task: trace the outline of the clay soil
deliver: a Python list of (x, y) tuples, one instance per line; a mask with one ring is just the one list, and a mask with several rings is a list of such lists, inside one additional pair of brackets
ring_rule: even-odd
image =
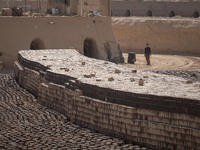
[(170, 75), (180, 77), (193, 81), (200, 81), (200, 57), (189, 56), (171, 55), (161, 55), (155, 54), (151, 56), (151, 65), (146, 65), (146, 61), (144, 55), (142, 54), (136, 54), (136, 62), (133, 64), (128, 64), (127, 62), (128, 58), (128, 54), (127, 53), (123, 53), (123, 54), (125, 61), (125, 66), (129, 68), (133, 68), (139, 70), (152, 71), (157, 73)]
[(190, 70), (199, 70), (200, 72), (200, 57), (185, 56), (171, 55), (160, 55), (156, 54), (151, 56), (151, 65), (149, 66), (146, 65), (146, 61), (144, 55), (142, 54), (136, 54), (136, 60), (135, 64), (128, 64), (127, 61), (128, 57), (128, 53), (123, 53), (124, 58), (126, 63), (125, 66), (138, 69), (140, 70), (159, 71), (167, 71), (174, 70), (172, 71), (179, 70), (179, 71), (181, 70), (185, 71)]

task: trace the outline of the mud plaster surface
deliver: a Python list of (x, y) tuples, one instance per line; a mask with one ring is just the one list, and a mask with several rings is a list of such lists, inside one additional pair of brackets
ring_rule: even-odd
[[(173, 97), (186, 98), (200, 100), (200, 83), (199, 81), (188, 83), (186, 82), (189, 80), (179, 77), (160, 74), (149, 71), (145, 71), (139, 70), (135, 73), (134, 68), (130, 68), (125, 65), (121, 64), (115, 64), (110, 62), (89, 58), (82, 55), (72, 49), (66, 50), (55, 50), (25, 51), (18, 52), (26, 59), (37, 62), (45, 66), (48, 66), (52, 72), (68, 75), (76, 78), (82, 82), (96, 85), (102, 87), (110, 88), (118, 90), (136, 93), (156, 95), (163, 96), (169, 96)], [(138, 81), (139, 83), (140, 78), (144, 80), (144, 86), (139, 86)], [(113, 81), (108, 81), (109, 78), (113, 78)]]
[(200, 35), (200, 18), (189, 18), (176, 16), (171, 18), (167, 17), (134, 17), (112, 17), (112, 26), (117, 40), (123, 52), (128, 52), (133, 50), (138, 53), (143, 53), (144, 48), (146, 43), (149, 43), (152, 49), (152, 53), (163, 54), (182, 54), (200, 55), (200, 50), (199, 52), (200, 47), (199, 43)]

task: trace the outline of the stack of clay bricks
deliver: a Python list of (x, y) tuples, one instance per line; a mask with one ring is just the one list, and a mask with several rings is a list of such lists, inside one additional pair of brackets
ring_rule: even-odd
[[(39, 104), (37, 99), (31, 94), (24, 89), (21, 88), (16, 82), (13, 77), (13, 74), (0, 74), (0, 123), (0, 150), (14, 150), (18, 149), (23, 150), (37, 150), (41, 149), (46, 150), (55, 150), (59, 149), (66, 150), (100, 150), (104, 149), (109, 150), (151, 150), (129, 142), (125, 141), (122, 139), (111, 137), (98, 133), (93, 132), (85, 128), (81, 127), (69, 122), (68, 118), (60, 113)], [(59, 86), (53, 84), (48, 86), (52, 89), (62, 90), (63, 88)], [(48, 92), (48, 87), (47, 90), (44, 89), (39, 93), (44, 92)], [(72, 95), (73, 92), (67, 90), (67, 93)], [(44, 100), (48, 103), (47, 99), (43, 97)], [(78, 95), (81, 91), (76, 91)], [(48, 93), (45, 95), (53, 95)], [(51, 104), (51, 101), (48, 102)], [(59, 95), (59, 91), (57, 94)], [(66, 112), (69, 110), (65, 110)]]
[[(105, 133), (129, 140), (139, 143), (154, 149), (198, 149), (200, 146), (200, 133), (199, 102), (194, 100), (173, 98), (174, 97), (162, 97), (151, 95), (143, 95), (103, 88), (94, 85), (86, 84), (69, 77), (49, 72), (42, 74), (33, 69), (34, 67), (27, 68), (22, 66), (25, 62), (15, 66), (17, 78), (22, 78), (17, 82), (32, 93), (37, 92), (39, 102), (48, 107), (58, 111), (66, 115), (72, 122), (99, 132)], [(46, 77), (48, 73), (48, 79)]]

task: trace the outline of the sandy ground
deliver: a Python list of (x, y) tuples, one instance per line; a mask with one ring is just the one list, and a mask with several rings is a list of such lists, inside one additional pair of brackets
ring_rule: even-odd
[[(127, 63), (128, 57), (128, 53), (123, 53), (123, 54), (125, 60), (125, 64), (124, 66), (137, 69), (138, 70), (158, 71), (163, 71), (167, 70), (167, 71), (171, 70), (175, 71), (176, 70), (196, 70), (200, 71), (200, 57), (185, 56), (175, 55), (163, 55), (153, 54), (151, 57), (151, 65), (149, 66), (146, 65), (146, 61), (144, 55), (142, 54), (136, 54), (136, 60), (135, 64), (129, 64)], [(11, 69), (2, 69), (1, 71), (0, 69), (0, 73), (13, 73), (13, 70)]]
[[(151, 57), (151, 65), (149, 66), (146, 65), (146, 61), (144, 55), (142, 54), (136, 54), (136, 60), (135, 64), (129, 64), (127, 63), (128, 57), (128, 53), (123, 53), (124, 58), (125, 60), (125, 64), (124, 66), (137, 69), (138, 70), (158, 71), (173, 70), (173, 71), (178, 70), (199, 70), (200, 72), (200, 57), (185, 56), (175, 55), (163, 55), (153, 54)], [(1, 71), (0, 69), (0, 73), (13, 73), (13, 70), (11, 69), (2, 69)]]
[(136, 60), (135, 64), (129, 64), (127, 63), (128, 57), (128, 53), (123, 53), (124, 58), (126, 63), (125, 66), (141, 70), (159, 71), (168, 70), (200, 70), (200, 57), (185, 56), (171, 55), (158, 55), (156, 54), (151, 56), (151, 65), (149, 66), (146, 65), (146, 61), (144, 55), (142, 54), (136, 54)]

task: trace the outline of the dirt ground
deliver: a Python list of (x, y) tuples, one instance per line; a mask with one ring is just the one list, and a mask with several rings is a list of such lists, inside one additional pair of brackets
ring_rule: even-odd
[(123, 53), (124, 58), (126, 63), (125, 66), (141, 70), (158, 71), (168, 71), (173, 70), (171, 71), (180, 70), (186, 71), (189, 70), (200, 70), (200, 57), (185, 56), (171, 55), (161, 55), (155, 54), (151, 56), (151, 64), (150, 66), (146, 65), (146, 61), (144, 55), (142, 54), (136, 54), (136, 60), (135, 64), (129, 64), (127, 63), (128, 57), (128, 53)]

